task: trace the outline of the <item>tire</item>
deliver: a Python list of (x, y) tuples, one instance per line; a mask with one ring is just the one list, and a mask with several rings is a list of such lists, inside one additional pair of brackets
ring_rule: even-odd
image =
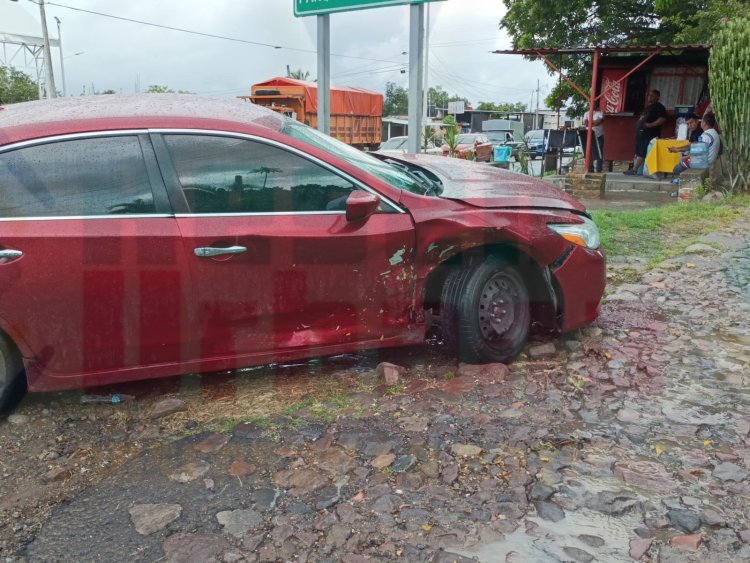
[(463, 268), (459, 267), (451, 271), (445, 279), (441, 293), (440, 318), (443, 341), (443, 345), (448, 352), (454, 354), (458, 353), (460, 340), (459, 333), (459, 303), (469, 276), (472, 272), (472, 268)]
[(510, 362), (522, 351), (529, 333), (531, 318), (527, 288), (518, 270), (501, 257), (488, 257), (484, 262), (459, 274), (451, 282), (450, 287), (447, 279), (445, 287), (448, 293), (446, 304), (449, 308), (447, 332), (449, 336), (444, 335), (445, 340), (457, 349), (459, 359), (469, 363)]
[(23, 396), (26, 390), (26, 384), (23, 365), (19, 352), (7, 338), (0, 334), (0, 413), (3, 413), (15, 407)]

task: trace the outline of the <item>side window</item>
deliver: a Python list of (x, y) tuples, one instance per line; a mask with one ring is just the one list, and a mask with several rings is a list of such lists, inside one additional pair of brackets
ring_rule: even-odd
[(351, 182), (308, 160), (278, 147), (255, 141), (220, 136), (175, 134), (163, 135), (191, 213), (252, 213), (344, 211), (347, 197), (356, 187)]
[(78, 216), (155, 213), (153, 194), (139, 140), (134, 136), (119, 136), (58, 141), (11, 150), (0, 154), (0, 218), (60, 216)]

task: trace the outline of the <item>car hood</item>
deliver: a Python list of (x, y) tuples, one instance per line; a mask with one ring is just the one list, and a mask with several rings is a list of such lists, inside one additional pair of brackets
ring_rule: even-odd
[(413, 163), (426, 169), (437, 175), (443, 184), (443, 191), (439, 196), (449, 199), (461, 200), (473, 206), (485, 208), (512, 207), (539, 207), (586, 211), (584, 206), (556, 186), (535, 178), (488, 165), (457, 159), (424, 155), (403, 154), (398, 156), (399, 160)]

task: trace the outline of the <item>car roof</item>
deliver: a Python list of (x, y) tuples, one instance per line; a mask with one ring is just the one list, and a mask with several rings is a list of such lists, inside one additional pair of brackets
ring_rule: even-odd
[(160, 124), (187, 127), (192, 123), (198, 124), (207, 120), (218, 122), (231, 122), (261, 126), (278, 131), (282, 126), (285, 118), (277, 113), (257, 105), (238, 100), (213, 98), (187, 94), (137, 94), (133, 95), (100, 95), (60, 98), (5, 105), (0, 113), (0, 145), (24, 138), (33, 138), (41, 135), (68, 132), (156, 126)]

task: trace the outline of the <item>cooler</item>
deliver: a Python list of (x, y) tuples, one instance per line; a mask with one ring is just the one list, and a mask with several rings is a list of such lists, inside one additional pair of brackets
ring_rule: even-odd
[(509, 161), (511, 155), (512, 149), (510, 146), (493, 146), (493, 161), (495, 162), (504, 163)]

